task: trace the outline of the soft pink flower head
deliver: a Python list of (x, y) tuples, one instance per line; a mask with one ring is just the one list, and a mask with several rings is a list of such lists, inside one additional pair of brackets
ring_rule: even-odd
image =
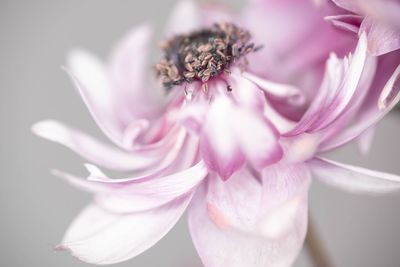
[[(76, 186), (94, 194), (94, 200), (71, 225), (58, 249), (68, 250), (82, 261), (98, 264), (111, 264), (135, 257), (155, 244), (172, 228), (187, 208), (192, 239), (205, 267), (290, 266), (301, 250), (307, 227), (308, 192), (312, 176), (337, 187), (355, 192), (384, 193), (400, 189), (400, 177), (323, 159), (320, 155), (354, 140), (359, 140), (363, 151), (367, 150), (373, 127), (400, 99), (400, 68), (397, 48), (385, 55), (371, 53), (371, 32), (359, 30), (360, 24), (354, 23), (343, 24), (333, 17), (347, 12), (329, 1), (250, 0), (243, 16), (238, 16), (220, 6), (209, 5), (198, 8), (192, 1), (182, 1), (177, 5), (168, 24), (163, 56), (155, 70), (151, 71), (146, 57), (152, 31), (147, 25), (132, 30), (113, 51), (108, 65), (84, 51), (71, 52), (66, 68), (98, 125), (118, 148), (100, 142), (77, 130), (54, 121), (39, 122), (32, 129), (40, 136), (65, 145), (92, 163), (84, 164), (90, 175), (84, 179), (59, 171), (53, 173)], [(112, 180), (93, 164), (118, 171), (135, 172), (134, 176)]]

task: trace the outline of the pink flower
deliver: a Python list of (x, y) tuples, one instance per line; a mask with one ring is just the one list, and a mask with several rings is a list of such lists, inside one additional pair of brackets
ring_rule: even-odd
[(337, 5), (349, 11), (350, 13), (345, 13), (337, 16), (333, 16), (330, 18), (337, 26), (342, 27), (348, 30), (360, 33), (365, 32), (368, 34), (369, 49), (372, 54), (376, 55), (380, 55), (400, 49), (400, 20), (398, 15), (400, 11), (400, 2), (393, 0), (333, 0)]
[[(152, 79), (146, 66), (151, 30), (148, 26), (137, 27), (116, 47), (107, 66), (86, 52), (76, 51), (71, 54), (66, 68), (98, 125), (118, 148), (104, 144), (77, 130), (53, 121), (40, 122), (32, 128), (36, 134), (66, 146), (93, 163), (117, 171), (135, 171), (135, 176), (111, 180), (95, 165), (85, 164), (90, 174), (86, 180), (57, 170), (55, 174), (78, 187), (94, 193), (94, 200), (71, 225), (58, 249), (65, 249), (84, 261), (97, 264), (111, 264), (132, 258), (151, 247), (171, 229), (187, 208), (191, 235), (203, 263), (208, 267), (231, 266), (290, 266), (301, 249), (307, 226), (308, 190), (313, 176), (337, 187), (356, 192), (383, 193), (400, 189), (400, 180), (397, 176), (343, 164), (322, 158), (321, 154), (358, 138), (368, 145), (368, 131), (400, 100), (399, 87), (400, 70), (398, 57), (373, 56), (368, 53), (368, 32), (358, 35), (337, 29), (323, 17), (337, 15), (344, 11), (331, 3), (322, 3), (319, 7), (308, 1), (253, 1), (248, 6), (244, 16), (239, 18), (221, 7), (209, 6), (198, 9), (191, 1), (182, 1), (176, 8), (168, 25), (168, 39), (163, 45), (164, 56), (156, 66), (157, 79)], [(226, 22), (214, 25), (214, 20)]]

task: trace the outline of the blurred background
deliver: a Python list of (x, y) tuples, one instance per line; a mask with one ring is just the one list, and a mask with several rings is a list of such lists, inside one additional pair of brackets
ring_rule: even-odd
[[(0, 266), (8, 267), (27, 266), (33, 267), (62, 266), (76, 267), (89, 265), (78, 261), (67, 253), (54, 252), (53, 247), (58, 244), (70, 222), (91, 198), (88, 194), (81, 192), (49, 174), (50, 169), (56, 168), (83, 175), (82, 160), (67, 149), (36, 137), (29, 131), (32, 124), (43, 119), (57, 119), (86, 131), (103, 139), (67, 76), (61, 69), (68, 51), (77, 46), (86, 48), (105, 58), (112, 45), (133, 26), (144, 21), (152, 21), (160, 33), (174, 0), (151, 0), (141, 1), (71, 0), (67, 1), (51, 0), (0, 0), (0, 119), (1, 123), (0, 160), (1, 183), (0, 190)], [(310, 208), (320, 234), (335, 265), (339, 267), (400, 267), (400, 194), (376, 197), (355, 195), (341, 192), (314, 181), (311, 193)], [(400, 137), (399, 114), (391, 114), (381, 123), (369, 156), (361, 157), (353, 146), (345, 147), (330, 157), (340, 161), (400, 174)], [(131, 266), (200, 267), (201, 263), (191, 242), (185, 217), (167, 236), (153, 248), (134, 259), (114, 266)], [(297, 262), (296, 267), (311, 266), (305, 249)], [(238, 9), (243, 4), (241, 0), (232, 1), (228, 3)]]

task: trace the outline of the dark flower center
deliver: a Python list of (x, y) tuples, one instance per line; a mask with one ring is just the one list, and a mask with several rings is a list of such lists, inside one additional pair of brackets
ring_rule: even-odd
[(162, 44), (162, 49), (165, 55), (156, 66), (157, 75), (160, 77), (165, 88), (171, 88), (175, 85), (180, 85), (185, 82), (190, 83), (195, 80), (201, 81), (204, 85), (211, 79), (224, 72), (229, 73), (229, 67), (235, 62), (249, 53), (257, 50), (261, 47), (255, 47), (254, 43), (250, 42), (251, 36), (249, 32), (229, 23), (220, 23), (212, 26), (192, 33), (187, 35), (178, 35)]

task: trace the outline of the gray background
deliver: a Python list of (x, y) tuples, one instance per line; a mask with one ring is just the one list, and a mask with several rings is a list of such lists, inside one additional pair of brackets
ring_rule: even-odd
[[(1, 130), (0, 169), (1, 175), (0, 198), (0, 267), (31, 266), (89, 266), (76, 260), (67, 253), (54, 252), (53, 248), (60, 240), (69, 223), (91, 197), (78, 191), (50, 175), (49, 170), (54, 167), (84, 175), (81, 159), (61, 146), (39, 139), (30, 133), (30, 126), (36, 121), (49, 118), (58, 119), (102, 138), (66, 75), (61, 70), (65, 55), (70, 48), (80, 46), (87, 48), (104, 57), (113, 43), (134, 25), (143, 21), (153, 21), (155, 25), (162, 25), (174, 1), (158, 0), (135, 1), (77, 0), (62, 1), (50, 0), (0, 0), (0, 116)], [(311, 192), (311, 210), (323, 239), (336, 265), (342, 267), (393, 267), (400, 266), (400, 194), (381, 197), (357, 196), (341, 192), (315, 182)], [(352, 147), (347, 147), (331, 156), (338, 160), (400, 174), (400, 166), (398, 158), (400, 145), (398, 117), (393, 113), (381, 124), (370, 155), (364, 158), (359, 156)], [(150, 250), (134, 259), (115, 266), (202, 266), (191, 243), (185, 220), (181, 221), (170, 234)], [(311, 266), (304, 251), (295, 266)], [(236, 7), (240, 6), (240, 1), (235, 1)]]

